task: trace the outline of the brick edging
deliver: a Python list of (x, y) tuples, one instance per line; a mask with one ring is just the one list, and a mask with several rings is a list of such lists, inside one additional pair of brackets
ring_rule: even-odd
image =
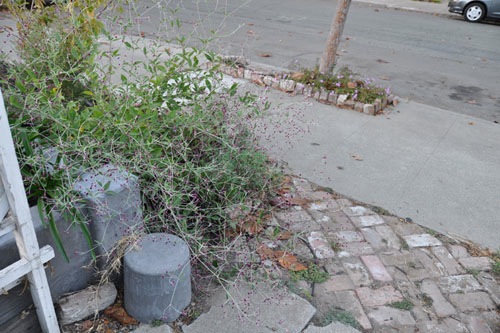
[(318, 89), (309, 84), (304, 84), (288, 78), (292, 73), (275, 73), (256, 70), (246, 66), (246, 61), (242, 60), (234, 61), (232, 56), (226, 58), (235, 64), (231, 65), (227, 64), (220, 64), (219, 71), (230, 76), (247, 80), (259, 85), (268, 87), (288, 93), (292, 95), (302, 95), (313, 98), (319, 102), (326, 104), (333, 105), (339, 108), (352, 110), (369, 115), (376, 115), (381, 113), (389, 106), (397, 106), (399, 98), (391, 94), (387, 97), (377, 98), (374, 103), (370, 104), (351, 100), (349, 94), (338, 94), (334, 91), (326, 90), (322, 87)]

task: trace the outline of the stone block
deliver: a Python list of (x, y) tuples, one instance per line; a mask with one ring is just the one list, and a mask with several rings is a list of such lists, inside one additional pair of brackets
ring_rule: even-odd
[(332, 231), (332, 232), (336, 231), (349, 230), (354, 230), (355, 228), (354, 224), (351, 221), (343, 212), (339, 211), (335, 211), (335, 212), (328, 213), (328, 216), (332, 219), (332, 223), (330, 225), (326, 226), (327, 225), (321, 225), (324, 227), (328, 227), (328, 231)]
[(490, 274), (483, 272), (481, 272), (477, 277), (477, 278), (484, 288), (490, 295), (490, 296), (496, 305), (500, 308), (500, 287), (495, 278)]
[(295, 88), (294, 92), (296, 93), (294, 94), (300, 95), (304, 93), (304, 91), (305, 85), (302, 83), (297, 82)]
[(191, 273), (189, 247), (183, 240), (176, 236), (162, 233), (146, 234), (134, 244), (125, 255), (123, 260), (124, 272), (124, 305), (127, 312), (140, 322), (149, 323), (154, 320), (161, 320), (165, 322), (171, 322), (176, 320), (191, 301)]
[(486, 292), (470, 292), (468, 293), (455, 293), (449, 295), (450, 302), (456, 306), (458, 310), (462, 312), (479, 311), (485, 311), (497, 309), (489, 296)]
[(314, 90), (312, 86), (308, 84), (304, 87), (304, 92), (303, 92), (306, 97), (311, 97), (313, 96), (313, 92)]
[(329, 244), (322, 232), (316, 232), (312, 231), (307, 238), (310, 245), (315, 255), (319, 259), (324, 259), (331, 258), (335, 257), (335, 253)]
[(167, 325), (162, 325), (156, 326), (145, 324), (141, 324), (134, 330), (130, 332), (133, 333), (174, 333), (173, 329)]
[(352, 109), (354, 109), (355, 103), (355, 102), (349, 99), (348, 100), (343, 103), (345, 104), (343, 104), (345, 108)]
[(382, 241), (382, 237), (376, 232), (374, 228), (362, 228), (360, 229), (365, 239), (369, 242), (373, 249), (378, 250), (385, 249), (387, 244)]
[(368, 227), (383, 224), (385, 223), (383, 219), (378, 215), (367, 215), (365, 216), (357, 216), (351, 217), (351, 221), (357, 226), (360, 227)]
[(395, 302), (402, 301), (403, 297), (401, 293), (389, 285), (376, 289), (365, 287), (357, 288), (355, 291), (359, 298), (362, 305), (366, 307), (373, 307), (380, 306)]
[(356, 216), (371, 215), (375, 215), (375, 214), (372, 210), (367, 208), (363, 206), (351, 206), (347, 207), (344, 207), (342, 210), (346, 215), (352, 217)]
[(359, 242), (364, 241), (364, 237), (361, 233), (357, 231), (348, 230), (346, 231), (339, 231), (334, 233), (333, 235), (336, 241), (342, 243)]
[(247, 333), (302, 332), (315, 314), (316, 310), (310, 303), (287, 290), (276, 287), (272, 287), (267, 283), (249, 283), (238, 281), (230, 284), (225, 290), (221, 288), (209, 302), (212, 306), (209, 312), (203, 314), (188, 326), (182, 326), (182, 332), (187, 333), (230, 332)]
[(364, 104), (363, 107), (363, 113), (370, 115), (375, 115), (375, 108), (373, 104)]
[(260, 73), (254, 72), (252, 72), (251, 77), (251, 81), (257, 84), (262, 86), (267, 85), (264, 82), (264, 75)]
[(480, 316), (476, 315), (473, 315), (463, 314), (462, 317), (464, 321), (467, 325), (469, 329), (468, 328), (467, 332), (474, 333), (497, 333), (497, 329), (493, 330), (492, 329), (488, 324), (486, 320)]
[(270, 76), (266, 76), (268, 75), (264, 76), (262, 80), (263, 80), (263, 83), (267, 86), (272, 86), (274, 78), (275, 77)]
[(441, 241), (440, 241), (434, 237), (428, 234), (415, 234), (411, 235), (403, 236), (404, 241), (405, 240), (409, 247), (415, 248), (418, 247), (423, 247), (440, 246), (442, 245)]
[(271, 80), (271, 87), (275, 89), (279, 89), (280, 87), (280, 80), (274, 77)]
[(364, 104), (361, 102), (355, 102), (354, 109), (355, 111), (359, 112), (363, 112), (363, 108)]
[(374, 102), (373, 106), (374, 104), (375, 113), (379, 113), (377, 112), (381, 111), (381, 107), (382, 103), (380, 98), (377, 98)]
[(387, 221), (396, 234), (400, 236), (405, 236), (415, 234), (420, 234), (424, 233), (424, 229), (418, 225), (414, 223), (408, 223), (399, 221), (397, 218), (386, 216), (382, 218)]
[(340, 207), (338, 203), (334, 199), (328, 198), (328, 199), (320, 201), (321, 202), (314, 202), (309, 205), (309, 209), (308, 211), (312, 210), (321, 211), (335, 211), (340, 209)]
[(490, 271), (493, 263), (493, 261), (491, 258), (487, 257), (465, 257), (467, 258), (462, 258), (458, 259), (460, 263), (466, 269), (479, 270), (484, 271)]
[(374, 280), (382, 281), (383, 282), (388, 282), (393, 280), (389, 273), (386, 269), (379, 257), (375, 255), (365, 255), (360, 257), (363, 262), (366, 266), (371, 274)]
[(339, 106), (345, 105), (344, 104), (347, 100), (349, 95), (345, 94), (341, 94), (340, 96), (339, 94), (336, 104)]
[(409, 311), (405, 311), (390, 307), (382, 306), (368, 312), (368, 317), (374, 321), (377, 325), (384, 326), (394, 327), (403, 326), (415, 325), (416, 323)]
[(340, 251), (338, 252), (338, 256), (339, 258), (343, 258), (353, 256), (357, 256), (373, 254), (374, 250), (369, 243), (363, 241), (361, 242), (353, 242), (340, 244)]
[(335, 293), (336, 302), (335, 306), (352, 314), (357, 321), (359, 323), (363, 330), (369, 330), (373, 328), (368, 318), (365, 313), (363, 308), (356, 296), (354, 291), (339, 291)]
[(110, 164), (107, 164), (93, 172), (88, 172), (82, 175), (79, 180), (74, 186), (74, 190), (78, 192), (85, 201), (86, 209), (92, 222), (89, 226), (94, 241), (97, 245), (96, 252), (98, 256), (103, 256), (102, 265), (112, 251), (117, 242), (124, 237), (130, 235), (134, 229), (142, 227), (143, 223), (142, 219), (141, 198), (137, 177), (125, 171)]
[(452, 315), (456, 313), (456, 309), (447, 301), (441, 293), (437, 285), (431, 280), (423, 280), (421, 286), (421, 291), (432, 299), (432, 305), (437, 316), (441, 318), (446, 317)]
[(355, 286), (358, 287), (369, 286), (373, 282), (368, 271), (362, 262), (358, 258), (352, 257), (354, 258), (343, 259), (343, 266), (345, 270), (349, 276)]
[(439, 246), (435, 247), (431, 247), (433, 248), (431, 249), (433, 253), (439, 260), (443, 265), (446, 271), (449, 275), (454, 275), (463, 274), (464, 270), (453, 257), (444, 246)]
[(328, 102), (334, 104), (336, 104), (338, 98), (337, 94), (333, 91), (328, 91)]
[(462, 246), (458, 245), (450, 245), (449, 248), (451, 253), (453, 257), (457, 259), (469, 257), (470, 256), (466, 248)]
[(382, 241), (386, 246), (388, 248), (398, 250), (401, 248), (401, 243), (399, 238), (389, 226), (385, 225), (379, 225), (374, 227), (377, 233), (381, 236), (382, 240)]
[(251, 80), (252, 78), (253, 71), (249, 69), (245, 69), (244, 72), (243, 78), (247, 80)]
[(112, 283), (107, 283), (100, 286), (91, 286), (79, 292), (61, 298), (58, 302), (59, 307), (58, 311), (59, 323), (62, 325), (70, 324), (84, 319), (105, 309), (114, 303), (117, 295), (117, 291), (115, 287)]
[(330, 277), (327, 281), (323, 283), (315, 284), (315, 293), (328, 293), (338, 291), (347, 290), (351, 290), (356, 289), (352, 281), (348, 275), (343, 274), (341, 275), (335, 275)]
[(306, 330), (302, 332), (305, 333), (360, 333), (360, 331), (350, 326), (343, 324), (339, 322), (334, 322), (324, 327), (317, 327), (312, 324), (308, 326)]
[(440, 278), (439, 283), (440, 288), (446, 293), (467, 293), (476, 291), (480, 291), (484, 289), (473, 276), (469, 274), (463, 275), (448, 276)]

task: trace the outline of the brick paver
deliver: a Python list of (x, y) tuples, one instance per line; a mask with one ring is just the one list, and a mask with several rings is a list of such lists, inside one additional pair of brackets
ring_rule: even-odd
[[(294, 196), (315, 200), (301, 209), (290, 208), (275, 214), (281, 225), (304, 236), (310, 249), (315, 255), (317, 264), (323, 267), (330, 276), (327, 281), (314, 284), (312, 300), (319, 313), (326, 313), (330, 309), (341, 309), (350, 313), (356, 320), (364, 332), (372, 333), (381, 332), (500, 332), (500, 316), (497, 311), (500, 301), (500, 288), (497, 278), (491, 272), (492, 259), (485, 257), (477, 257), (468, 252), (467, 247), (443, 236), (436, 237), (431, 231), (426, 230), (407, 219), (377, 214), (378, 210), (344, 199), (338, 199), (323, 191), (315, 192), (314, 186), (299, 178), (294, 178), (293, 182), (297, 188)], [(307, 250), (303, 247), (295, 253)]]

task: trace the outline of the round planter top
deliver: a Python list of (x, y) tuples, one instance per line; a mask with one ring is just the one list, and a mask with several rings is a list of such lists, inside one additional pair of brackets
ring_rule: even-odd
[(163, 233), (145, 234), (129, 251), (124, 257), (124, 262), (125, 266), (134, 271), (139, 272), (144, 275), (160, 275), (177, 271), (183, 268), (189, 260), (189, 249), (187, 244), (181, 239), (174, 235)]

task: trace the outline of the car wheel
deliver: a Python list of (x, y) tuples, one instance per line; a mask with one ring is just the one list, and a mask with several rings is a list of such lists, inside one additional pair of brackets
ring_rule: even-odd
[(464, 17), (466, 21), (471, 22), (478, 22), (482, 20), (485, 16), (486, 12), (485, 6), (483, 4), (479, 3), (472, 3), (465, 8), (464, 13)]

